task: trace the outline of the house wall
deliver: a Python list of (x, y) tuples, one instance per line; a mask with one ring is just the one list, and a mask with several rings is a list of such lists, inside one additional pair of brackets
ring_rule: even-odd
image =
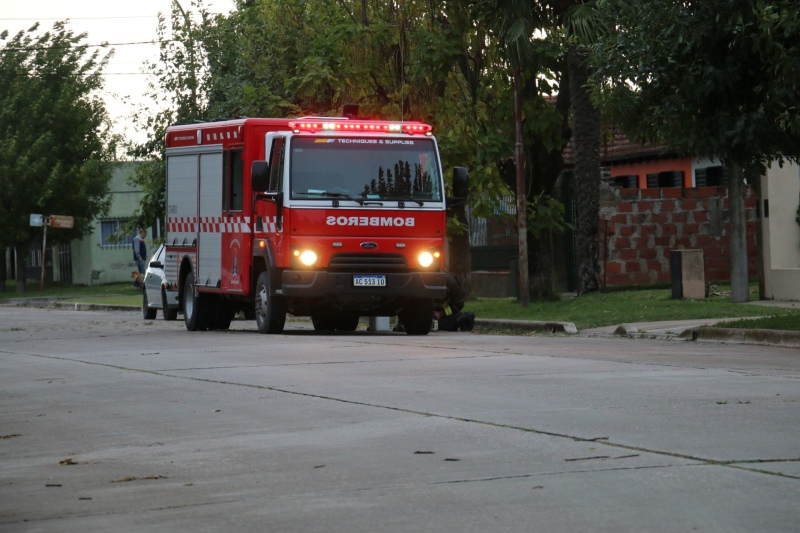
[(761, 188), (764, 205), (761, 210), (762, 222), (762, 239), (764, 262), (765, 299), (800, 300), (800, 225), (795, 219), (800, 213), (800, 167), (796, 164), (785, 164), (782, 168), (776, 164), (769, 168), (766, 175), (761, 178)]
[(610, 172), (612, 178), (625, 175), (638, 175), (638, 188), (642, 189), (647, 188), (647, 182), (646, 175), (649, 173), (654, 173), (674, 171), (683, 171), (684, 188), (693, 186), (693, 170), (691, 158), (676, 158), (678, 159), (651, 160), (633, 163), (617, 164), (610, 166)]
[[(131, 272), (137, 270), (132, 254), (132, 249), (130, 245), (102, 243), (101, 220), (96, 220), (93, 233), (81, 240), (72, 242), (73, 284), (92, 285), (131, 281)], [(107, 216), (102, 219), (125, 219), (130, 218), (139, 205), (143, 197), (143, 193), (132, 188), (128, 183), (128, 179), (132, 174), (137, 163), (133, 162), (121, 162), (115, 168), (110, 185), (110, 191), (113, 196), (111, 207)], [(148, 255), (155, 250), (152, 244), (153, 233), (148, 230), (147, 243)]]
[[(600, 226), (602, 282), (606, 285), (635, 285), (670, 282), (670, 251), (684, 249), (699, 249), (703, 251), (706, 282), (729, 280), (730, 263), (729, 229), (727, 217), (728, 203), (726, 187), (622, 189), (604, 184), (605, 190), (601, 196), (601, 222)], [(752, 188), (747, 188), (745, 201), (749, 272), (750, 277), (757, 277), (756, 218), (756, 197)]]

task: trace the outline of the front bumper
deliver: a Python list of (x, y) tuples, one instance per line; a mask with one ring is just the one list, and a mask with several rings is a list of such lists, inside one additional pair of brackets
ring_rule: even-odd
[(386, 285), (381, 287), (354, 287), (354, 273), (334, 273), (322, 271), (286, 270), (282, 274), (281, 294), (288, 298), (326, 298), (366, 296), (408, 300), (417, 299), (429, 299), (440, 300), (445, 298), (446, 290), (446, 273), (440, 272), (381, 273), (386, 279)]

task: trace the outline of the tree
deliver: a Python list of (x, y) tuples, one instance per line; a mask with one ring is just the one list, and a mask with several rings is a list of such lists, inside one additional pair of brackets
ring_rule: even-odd
[(549, 0), (557, 20), (558, 29), (567, 37), (565, 44), (567, 61), (568, 87), (561, 87), (568, 90), (571, 101), (572, 138), (574, 149), (573, 187), (576, 200), (577, 214), (576, 242), (577, 288), (578, 295), (599, 289), (600, 268), (599, 263), (600, 240), (599, 235), (599, 204), (601, 173), (600, 158), (601, 114), (591, 100), (588, 84), (590, 72), (588, 49), (603, 29), (596, 14), (594, 1), (574, 0)]
[(507, 186), (516, 193), (519, 258), (519, 299), (523, 306), (527, 305), (531, 296), (538, 298), (554, 297), (552, 234), (564, 232), (563, 205), (552, 197), (553, 188), (563, 168), (562, 152), (569, 135), (567, 123), (568, 91), (559, 90), (556, 98), (552, 101), (553, 92), (562, 85), (564, 66), (558, 47), (558, 39), (546, 33), (552, 16), (546, 5), (512, 0), (490, 0), (484, 4), (481, 19), (485, 19), (493, 37), (498, 41), (501, 55), (496, 65), (510, 81), (508, 92), (513, 98), (513, 147), (513, 161), (506, 152), (496, 163)]
[[(141, 212), (144, 226), (164, 216), (163, 128), (172, 123), (190, 120), (185, 103), (191, 93), (190, 80), (195, 81), (198, 120), (246, 116), (286, 116), (338, 114), (345, 103), (359, 103), (363, 115), (375, 118), (421, 120), (434, 124), (447, 180), (454, 165), (470, 168), (470, 209), (473, 216), (482, 216), (492, 210), (495, 199), (509, 193), (503, 179), (505, 159), (514, 152), (513, 99), (507, 59), (501, 52), (498, 38), (477, 14), (482, 8), (473, 1), (461, 0), (440, 4), (418, 1), (401, 2), (325, 1), (255, 0), (239, 3), (237, 11), (226, 17), (210, 17), (199, 0), (192, 3), (201, 17), (190, 19), (174, 9), (168, 23), (162, 22), (162, 52), (159, 62), (149, 66), (154, 75), (153, 98), (168, 99), (169, 107), (157, 115), (144, 115), (142, 125), (152, 133), (148, 142), (133, 153), (150, 160), (136, 179), (148, 193)], [(550, 83), (536, 76), (555, 55), (551, 49), (525, 65), (523, 92), (525, 154), (559, 154), (563, 145), (564, 117), (541, 97), (551, 90)], [(467, 218), (456, 208), (448, 221), (451, 271), (461, 276), (469, 287), (470, 257)], [(532, 200), (551, 188), (560, 165), (548, 164), (545, 179), (540, 165), (526, 167), (527, 195)], [(535, 209), (540, 217), (559, 210)], [(540, 206), (553, 206), (548, 200)]]
[(12, 245), (17, 251), (17, 292), (25, 292), (24, 260), (31, 241), (41, 237), (41, 229), (29, 226), (30, 214), (74, 216), (74, 228), (50, 232), (48, 242), (68, 242), (91, 233), (93, 219), (106, 213), (110, 204), (109, 187), (112, 171), (115, 139), (110, 135), (107, 113), (98, 92), (102, 87), (101, 73), (109, 56), (101, 57), (99, 51), (90, 52), (84, 41), (87, 34), (75, 35), (64, 22), (56, 22), (51, 30), (37, 36), (38, 24), (10, 38), (7, 32), (0, 33), (4, 44), (0, 54), (0, 194), (0, 249)]
[(716, 156), (727, 165), (729, 178), (732, 302), (743, 302), (749, 299), (742, 179), (750, 181), (763, 173), (767, 164), (773, 161), (797, 160), (800, 155), (800, 114), (796, 112), (800, 97), (800, 42), (797, 37), (800, 15), (794, 2), (764, 2), (756, 0), (707, 0), (700, 2), (663, 2), (598, 0), (599, 11), (608, 27), (617, 29), (598, 44), (593, 54), (595, 95), (609, 119), (620, 125), (632, 139), (639, 141), (664, 142), (680, 153), (701, 156)]

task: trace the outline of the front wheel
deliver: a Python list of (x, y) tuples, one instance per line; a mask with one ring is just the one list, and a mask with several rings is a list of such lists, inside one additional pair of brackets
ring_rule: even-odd
[(408, 335), (427, 335), (430, 331), (433, 319), (433, 301), (428, 299), (423, 299), (414, 301), (409, 303), (400, 315), (399, 318), (405, 330)]
[(259, 275), (256, 286), (254, 307), (257, 326), (260, 333), (270, 334), (281, 333), (284, 328), (286, 317), (286, 304), (284, 299), (280, 296), (275, 294), (271, 287), (269, 273), (265, 271)]

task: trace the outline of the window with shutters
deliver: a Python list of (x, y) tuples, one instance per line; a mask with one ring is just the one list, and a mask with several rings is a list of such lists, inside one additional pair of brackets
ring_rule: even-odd
[(682, 187), (684, 174), (683, 171), (666, 171), (664, 172), (654, 173), (646, 175), (647, 183), (647, 188)]

